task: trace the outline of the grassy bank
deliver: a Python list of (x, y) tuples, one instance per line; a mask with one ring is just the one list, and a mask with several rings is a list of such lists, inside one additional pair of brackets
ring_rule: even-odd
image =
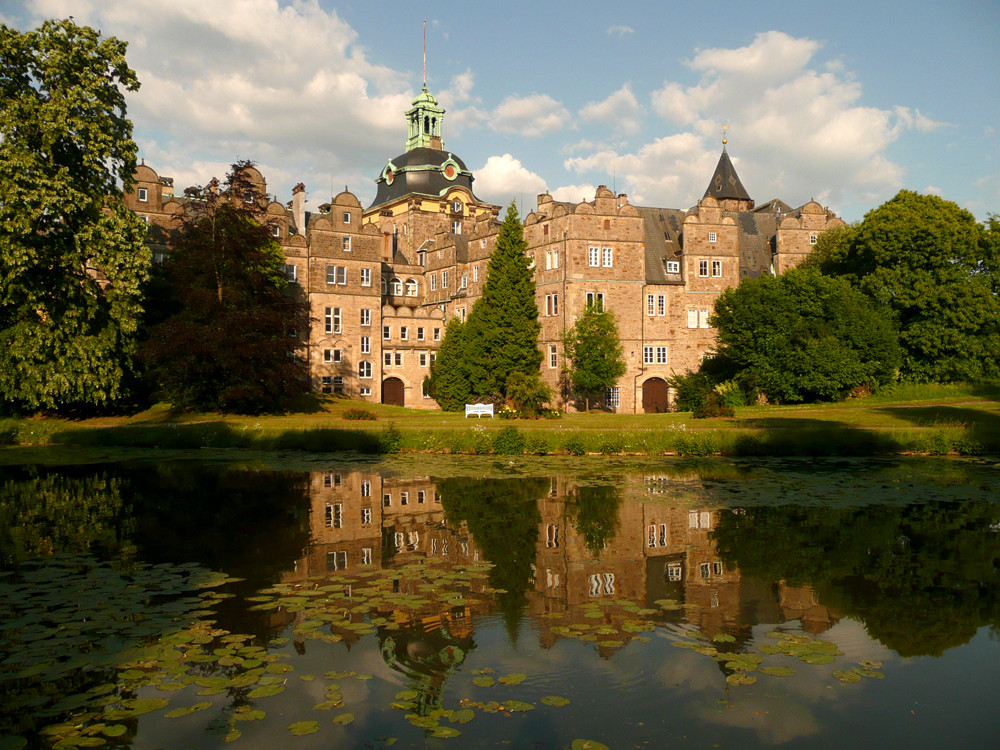
[(689, 413), (645, 415), (599, 413), (573, 414), (550, 420), (474, 420), (460, 415), (376, 405), (364, 407), (376, 418), (364, 422), (344, 418), (349, 409), (358, 409), (358, 402), (331, 398), (310, 403), (307, 408), (293, 414), (259, 417), (242, 417), (213, 414), (179, 414), (162, 405), (132, 416), (74, 420), (42, 418), (0, 420), (0, 444), (19, 445), (156, 448), (161, 449), (221, 448), (326, 452), (353, 451), (366, 454), (409, 452), (518, 455), (600, 454), (770, 456), (879, 455), (902, 453), (1000, 455), (1000, 387), (951, 385), (947, 386), (911, 386), (868, 399), (821, 405), (749, 407), (739, 409), (734, 419), (693, 420)]

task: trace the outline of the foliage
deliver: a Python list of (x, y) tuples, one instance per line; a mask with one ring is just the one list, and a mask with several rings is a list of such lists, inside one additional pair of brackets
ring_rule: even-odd
[(113, 37), (102, 38), (97, 30), (67, 21), (46, 21), (39, 29), (24, 33), (0, 24), (0, 358), (0, 397), (10, 408), (28, 410), (106, 406), (124, 397), (131, 371), (144, 285), (151, 256), (144, 245), (145, 224), (123, 204), (123, 189), (131, 185), (136, 153), (130, 121), (126, 117), (125, 91), (136, 91), (140, 84), (125, 60), (126, 44)]
[(598, 555), (616, 535), (619, 527), (619, 512), (622, 501), (622, 495), (615, 486), (590, 486), (584, 485), (579, 487), (575, 501), (571, 507), (574, 527), (582, 537), (586, 546), (593, 554)]
[(380, 436), (380, 447), (382, 453), (390, 454), (399, 453), (401, 449), (403, 440), (402, 433), (394, 423), (390, 423)]
[(503, 455), (521, 455), (524, 451), (525, 441), (524, 436), (519, 433), (516, 427), (508, 425), (500, 429), (493, 438), (493, 450), (496, 454)]
[(377, 418), (374, 412), (369, 409), (354, 407), (348, 409), (343, 412), (342, 417), (344, 420), (353, 421), (375, 421)]
[(1000, 271), (996, 217), (992, 217), (985, 231), (968, 211), (938, 197), (904, 190), (881, 206), (869, 212), (860, 224), (819, 239), (815, 263), (824, 273), (842, 277), (877, 303), (888, 308), (896, 318), (903, 353), (901, 369), (903, 377), (919, 381), (946, 382), (977, 379), (1000, 372), (1000, 299), (997, 294)]
[(689, 411), (693, 413), (701, 409), (709, 395), (713, 393), (715, 385), (703, 367), (702, 369), (674, 375), (667, 379), (668, 385), (675, 390), (676, 394), (673, 407), (678, 411)]
[(693, 411), (692, 417), (699, 418), (734, 417), (735, 413), (734, 407), (727, 403), (717, 391), (713, 389)]
[(571, 435), (566, 441), (564, 445), (565, 450), (572, 455), (579, 456), (586, 454), (586, 447), (581, 436), (577, 435)]
[(746, 389), (763, 393), (772, 402), (794, 402), (839, 399), (859, 385), (881, 386), (892, 381), (901, 358), (896, 337), (890, 318), (844, 279), (826, 277), (814, 269), (794, 269), (778, 277), (764, 276), (742, 282), (738, 287), (725, 290), (716, 301), (713, 324), (719, 330), (715, 363), (723, 372), (727, 371)]
[(288, 284), (283, 273), (284, 258), (263, 220), (258, 203), (243, 201), (245, 170), (253, 165), (246, 161), (234, 164), (221, 194), (209, 187), (201, 192), (201, 208), (188, 217), (164, 267), (177, 308), (173, 314), (151, 328), (143, 350), (151, 376), (165, 398), (178, 408), (254, 413), (274, 408), (285, 400), (309, 390), (306, 366), (298, 351), (309, 324), (308, 307), (298, 286)]
[(470, 403), (471, 395), (466, 358), (468, 330), (466, 324), (456, 316), (448, 322), (445, 333), (436, 357), (431, 366), (432, 393), (440, 407), (446, 411), (461, 411), (466, 403)]
[(602, 394), (606, 388), (611, 387), (625, 374), (626, 367), (617, 326), (613, 313), (596, 304), (590, 304), (570, 330), (565, 333), (563, 341), (567, 365), (566, 372), (569, 384), (573, 393), (583, 396), (588, 411), (590, 398), (593, 394)]
[(509, 377), (516, 371), (530, 375), (538, 371), (542, 356), (537, 344), (541, 327), (538, 318), (533, 271), (526, 253), (527, 246), (516, 207), (512, 201), (506, 212), (488, 267), (487, 277), (482, 289), (482, 296), (475, 304), (468, 320), (468, 338), (476, 343), (464, 352), (469, 384), (472, 394), (481, 395), (498, 392), (506, 396)]
[(541, 380), (540, 373), (536, 370), (528, 374), (518, 370), (511, 374), (507, 381), (507, 397), (520, 416), (535, 418), (541, 415), (552, 396), (552, 389)]

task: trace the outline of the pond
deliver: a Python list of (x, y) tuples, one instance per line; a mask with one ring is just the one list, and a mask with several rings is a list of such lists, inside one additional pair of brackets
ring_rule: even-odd
[(236, 462), (181, 459), (0, 466), (0, 748), (218, 748), (491, 748), (830, 747), (995, 747), (1000, 736), (1000, 466), (989, 460), (922, 459), (787, 461), (552, 459), (514, 462), (417, 457), (388, 463), (333, 458), (298, 464), (287, 458)]

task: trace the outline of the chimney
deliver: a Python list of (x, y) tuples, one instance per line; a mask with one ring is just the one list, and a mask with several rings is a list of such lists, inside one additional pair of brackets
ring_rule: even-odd
[(297, 234), (305, 236), (306, 232), (305, 219), (305, 188), (304, 184), (300, 182), (293, 188), (292, 211)]

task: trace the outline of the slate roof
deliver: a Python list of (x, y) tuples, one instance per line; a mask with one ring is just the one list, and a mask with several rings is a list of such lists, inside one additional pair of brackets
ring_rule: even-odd
[[(365, 211), (412, 194), (438, 197), (454, 186), (464, 187), (472, 192), (473, 175), (462, 160), (453, 153), (443, 150), (424, 147), (416, 147), (390, 160), (388, 164), (394, 173), (391, 185), (387, 180), (384, 172), (376, 179), (377, 193), (373, 202)], [(453, 180), (446, 179), (442, 165), (451, 160), (458, 165), (457, 174)]]
[(665, 264), (667, 260), (680, 260), (681, 254), (680, 238), (684, 219), (687, 214), (685, 210), (634, 206), (643, 220), (646, 278), (646, 282), (652, 284), (683, 284), (683, 274), (667, 274)]
[(706, 197), (711, 196), (717, 200), (732, 199), (744, 200), (748, 201), (752, 200), (743, 186), (727, 153), (724, 148), (705, 194)]

